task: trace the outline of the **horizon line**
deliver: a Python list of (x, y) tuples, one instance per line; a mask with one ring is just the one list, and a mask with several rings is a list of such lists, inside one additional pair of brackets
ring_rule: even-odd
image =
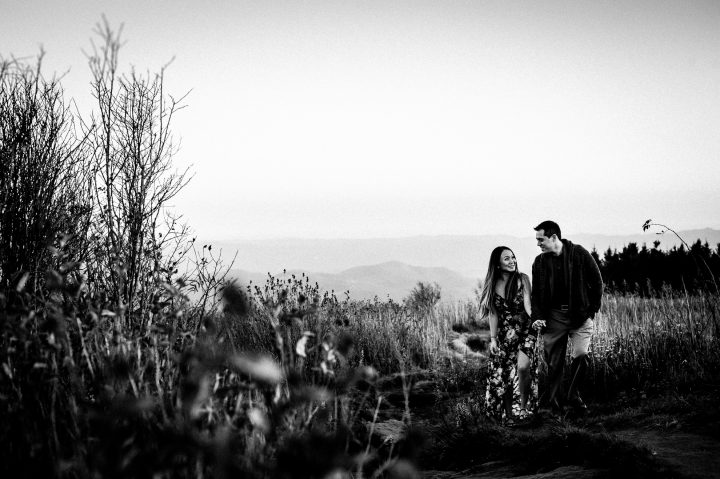
[[(400, 236), (336, 237), (322, 237), (280, 236), (262, 237), (258, 236), (248, 237), (213, 238), (208, 242), (223, 242), (246, 241), (355, 241), (359, 240), (368, 241), (399, 240), (437, 238), (447, 238), (451, 237), (460, 238), (499, 237), (503, 236), (518, 239), (524, 239), (532, 237), (531, 235), (524, 236), (520, 236), (508, 233), (500, 233), (496, 234), (488, 233), (460, 233), (456, 234), (450, 233), (442, 234), (420, 234)], [(588, 236), (619, 237), (652, 235), (659, 236), (664, 233), (657, 231), (643, 231), (640, 227), (638, 232), (626, 233), (609, 233), (575, 232), (563, 234), (563, 237), (571, 239), (574, 236)], [(689, 228), (675, 230), (679, 233), (702, 231), (706, 230), (720, 232), (720, 226), (709, 226), (705, 227)], [(669, 231), (665, 231), (665, 233), (673, 234)]]

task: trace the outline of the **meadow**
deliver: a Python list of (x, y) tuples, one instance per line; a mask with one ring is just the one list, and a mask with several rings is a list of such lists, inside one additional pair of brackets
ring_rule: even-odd
[[(646, 450), (590, 432), (591, 425), (568, 421), (561, 430), (509, 431), (483, 418), (484, 352), (483, 329), (473, 302), (421, 306), (389, 301), (341, 301), (304, 277), (269, 277), (266, 285), (225, 286), (222, 308), (200, 318), (192, 313), (192, 305), (170, 283), (164, 286), (175, 295), (174, 301), (155, 305), (143, 321), (132, 320), (122, 309), (77, 293), (66, 274), (58, 272), (53, 291), (41, 298), (19, 290), (2, 294), (2, 409), (3, 467), (7, 472), (23, 470), (37, 477), (420, 477), (420, 470), (442, 468), (459, 470), (475, 463), (508, 460), (541, 444), (562, 444), (573, 438), (593, 445), (595, 465), (611, 454), (624, 454), (623, 469), (660, 473)], [(720, 351), (717, 338), (720, 302), (713, 294), (689, 296), (667, 292), (659, 298), (606, 295), (598, 317), (585, 393), (594, 409), (635, 407), (641, 400), (716, 391), (720, 372)], [(474, 353), (464, 358), (450, 347), (459, 331), (475, 336)], [(525, 472), (546, 467), (548, 458), (562, 464), (563, 459), (549, 453), (528, 464), (520, 460)], [(467, 445), (480, 440), (481, 451)]]

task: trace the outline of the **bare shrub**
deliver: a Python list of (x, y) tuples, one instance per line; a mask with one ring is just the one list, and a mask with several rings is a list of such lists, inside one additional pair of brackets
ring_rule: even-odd
[[(190, 240), (188, 229), (173, 217), (166, 221), (167, 205), (188, 182), (187, 172), (178, 172), (173, 169), (171, 160), (176, 151), (170, 127), (174, 115), (181, 107), (182, 98), (177, 99), (164, 92), (164, 68), (157, 74), (138, 74), (134, 69), (128, 74), (120, 74), (118, 56), (121, 45), (120, 30), (116, 34), (105, 19), (95, 30), (101, 42), (99, 47), (94, 45), (88, 57), (97, 109), (85, 128), (92, 148), (94, 194), (93, 231), (94, 249), (88, 263), (88, 275), (93, 287), (103, 291), (126, 308), (128, 321), (139, 321), (147, 311), (154, 295), (162, 293), (157, 284), (168, 281), (177, 272), (177, 266), (190, 249), (190, 245), (177, 246)], [(166, 254), (169, 247), (174, 253)]]
[(85, 234), (90, 224), (89, 180), (87, 173), (88, 159), (84, 139), (77, 136), (74, 117), (66, 100), (58, 77), (45, 78), (42, 73), (42, 53), (34, 64), (15, 59), (6, 60), (0, 59), (0, 175), (0, 284), (7, 287), (25, 273), (28, 287), (35, 289), (43, 283), (45, 270), (53, 264), (53, 256), (48, 247), (57, 247), (62, 240), (67, 259), (75, 260), (84, 255), (86, 247)]

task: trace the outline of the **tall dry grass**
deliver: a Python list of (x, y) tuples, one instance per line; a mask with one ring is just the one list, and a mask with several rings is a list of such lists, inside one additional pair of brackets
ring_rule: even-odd
[(600, 399), (622, 390), (628, 391), (633, 390), (641, 394), (656, 390), (697, 388), (719, 383), (720, 376), (720, 296), (714, 293), (706, 293), (690, 296), (666, 290), (660, 297), (648, 298), (606, 295), (603, 302), (603, 306), (596, 320), (596, 332), (593, 339), (591, 359), (593, 374), (589, 385)]
[[(125, 321), (126, 310), (102, 297), (89, 297), (63, 274), (54, 273), (51, 291), (37, 297), (20, 290), (0, 294), (0, 389), (2, 465), (6, 472), (19, 465), (32, 475), (70, 477), (109, 476), (203, 477), (241, 474), (247, 477), (320, 477), (334, 470), (343, 477), (359, 477), (412, 467), (399, 450), (377, 436), (376, 424), (381, 408), (386, 419), (386, 393), (375, 386), (374, 376), (421, 371), (437, 380), (439, 393), (481, 394), (484, 378), (483, 364), (459, 361), (445, 352), (457, 326), (479, 323), (475, 304), (463, 302), (416, 309), (391, 301), (341, 301), (305, 277), (269, 278), (265, 285), (226, 289), (226, 311), (193, 319), (183, 297), (158, 300), (144, 321)], [(720, 302), (715, 294), (688, 296), (668, 292), (657, 298), (606, 295), (596, 321), (586, 393), (597, 402), (627, 391), (645, 395), (663, 389), (692, 389), (720, 381)], [(407, 425), (411, 423), (407, 400), (398, 420)], [(178, 295), (171, 285), (165, 285), (170, 295)], [(412, 393), (403, 379), (403, 391)]]
[[(598, 400), (606, 400), (621, 392), (637, 391), (641, 394), (670, 387), (686, 388), (716, 383), (720, 377), (720, 346), (718, 336), (720, 329), (720, 296), (711, 292), (689, 295), (667, 290), (657, 297), (646, 298), (630, 295), (605, 294), (601, 310), (595, 318), (595, 331), (590, 351), (591, 367), (584, 390)], [(445, 379), (454, 377), (468, 387), (482, 388), (483, 371), (473, 371), (480, 366), (458, 364), (449, 350), (450, 341), (457, 336), (455, 330), (487, 328), (487, 322), (479, 317), (477, 305), (471, 301), (444, 302), (429, 308), (410, 308), (392, 301), (342, 301), (328, 297), (309, 326), (317, 335), (346, 335), (353, 340), (353, 354), (350, 360), (355, 366), (372, 365), (384, 374), (417, 370), (433, 371)], [(253, 331), (244, 338), (259, 344), (264, 333), (257, 328), (263, 321), (250, 317), (248, 324), (242, 326), (243, 331)]]
[[(640, 395), (667, 390), (684, 390), (718, 384), (720, 380), (720, 296), (712, 292), (691, 295), (665, 290), (660, 296), (651, 298), (628, 295), (605, 294), (601, 310), (595, 317), (595, 329), (590, 351), (590, 372), (584, 385), (585, 392), (597, 400), (609, 400), (618, 394), (635, 392)], [(447, 345), (449, 338), (448, 333), (454, 324), (467, 324), (476, 321), (473, 308), (466, 304), (444, 305), (435, 312), (432, 345)], [(432, 367), (441, 369), (442, 363), (435, 363)]]

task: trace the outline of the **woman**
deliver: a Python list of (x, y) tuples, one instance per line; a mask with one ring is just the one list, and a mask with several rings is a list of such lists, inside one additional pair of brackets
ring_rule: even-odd
[(509, 247), (499, 246), (492, 251), (487, 274), (480, 297), (480, 312), (483, 317), (488, 317), (491, 335), (489, 373), (485, 402), (488, 415), (512, 425), (517, 419), (524, 420), (534, 411), (537, 403), (536, 356), (534, 352), (537, 335), (530, 327), (531, 321), (530, 282), (528, 276), (518, 271), (515, 255)]

